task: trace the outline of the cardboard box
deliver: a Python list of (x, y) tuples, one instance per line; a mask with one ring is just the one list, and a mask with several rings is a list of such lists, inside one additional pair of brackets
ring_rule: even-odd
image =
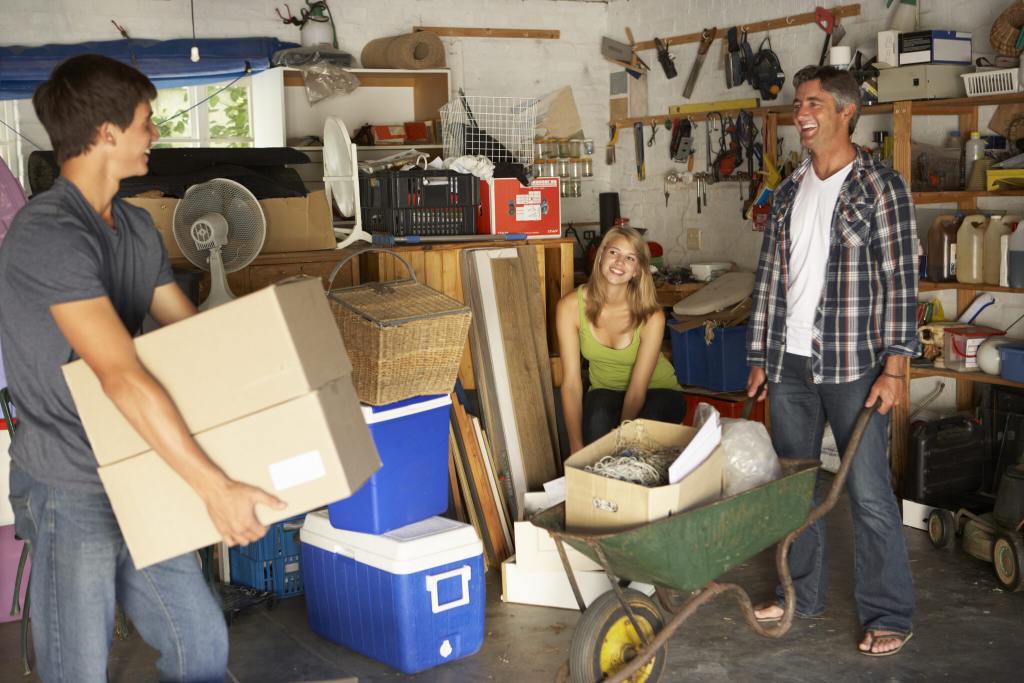
[[(525, 604), (579, 610), (570, 583), (563, 569), (529, 569), (520, 563), (518, 553), (502, 563), (501, 567), (502, 579), (502, 602)], [(576, 571), (574, 575), (585, 605), (589, 606), (596, 599), (613, 588), (604, 571)], [(634, 581), (629, 587), (651, 597), (654, 593), (654, 586)]]
[(566, 504), (566, 523), (568, 531), (612, 531), (641, 525), (720, 498), (722, 494), (722, 473), (724, 454), (720, 446), (700, 465), (680, 482), (658, 487), (647, 487), (586, 472), (583, 468), (614, 452), (619, 443), (636, 441), (643, 437), (663, 446), (677, 447), (681, 451), (697, 432), (694, 428), (648, 420), (638, 419), (629, 422), (574, 454), (565, 463), (567, 495)]
[[(514, 532), (516, 556), (516, 562), (524, 571), (555, 571), (564, 573), (564, 569), (553, 538), (547, 531), (534, 525), (528, 521), (514, 522)], [(590, 559), (566, 543), (565, 550), (571, 567), (577, 571), (602, 571), (600, 565)]]
[[(317, 390), (194, 435), (201, 448), (230, 478), (264, 489), (288, 503), (283, 511), (257, 506), (257, 514), (263, 524), (272, 524), (351, 495), (381, 466), (350, 380), (346, 374)], [(98, 471), (135, 564), (138, 569), (220, 541), (220, 536), (208, 515), (206, 507), (194, 490), (154, 451), (149, 451), (102, 468)]]
[(877, 68), (891, 68), (899, 66), (899, 38), (900, 32), (895, 30), (878, 31), (877, 38), (877, 53), (876, 60), (874, 64)]
[(530, 186), (523, 186), (516, 178), (495, 178), (480, 181), (481, 201), (478, 207), (476, 233), (481, 234), (499, 234), (522, 233), (531, 238), (557, 238), (561, 236), (560, 179), (543, 177), (534, 179)]
[[(333, 231), (331, 207), (327, 204), (325, 191), (310, 192), (306, 197), (267, 199), (259, 201), (266, 219), (267, 233), (261, 253), (277, 253), (335, 248), (337, 242)], [(184, 258), (174, 238), (172, 229), (174, 211), (179, 199), (166, 197), (157, 198), (134, 197), (126, 198), (126, 202), (145, 209), (149, 212), (171, 258)]]
[(945, 30), (923, 30), (901, 33), (898, 38), (899, 65), (930, 63), (959, 64), (970, 65), (972, 61), (972, 52), (971, 33)]
[[(171, 396), (193, 434), (304, 395), (351, 372), (351, 363), (318, 278), (295, 278), (257, 291), (184, 320), (134, 339), (139, 360)], [(64, 375), (100, 466), (106, 465), (149, 450), (149, 446), (137, 433), (103, 391), (93, 371), (81, 360), (64, 365)], [(278, 425), (285, 432), (295, 431), (294, 425)]]
[(371, 130), (374, 145), (379, 145), (383, 146), (390, 145), (405, 145), (405, 125), (372, 125)]

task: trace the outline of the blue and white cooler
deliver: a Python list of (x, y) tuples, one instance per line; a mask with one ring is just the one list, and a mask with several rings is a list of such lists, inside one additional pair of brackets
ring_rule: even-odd
[(482, 645), (484, 633), (485, 587), (482, 544), (472, 526), (440, 517), (433, 517), (378, 536), (333, 528), (325, 510), (309, 512), (301, 532), (302, 559), (308, 618), (312, 630), (322, 637), (409, 674), (476, 653)]
[(372, 534), (379, 534), (446, 512), (449, 500), (448, 440), (451, 398), (445, 395), (423, 396), (381, 406), (362, 405), (363, 414), (375, 443), (382, 466), (354, 495), (328, 506), (330, 522), (336, 528)]

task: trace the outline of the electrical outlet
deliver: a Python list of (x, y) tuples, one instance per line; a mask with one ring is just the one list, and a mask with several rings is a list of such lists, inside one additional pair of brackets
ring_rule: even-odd
[(688, 228), (686, 234), (686, 247), (688, 250), (695, 251), (702, 249), (702, 230), (695, 228)]

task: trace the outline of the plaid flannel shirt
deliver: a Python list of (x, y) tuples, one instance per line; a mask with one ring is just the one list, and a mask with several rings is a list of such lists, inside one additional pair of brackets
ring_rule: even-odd
[[(851, 171), (844, 182), (833, 214), (825, 280), (812, 331), (812, 374), (814, 383), (838, 384), (856, 380), (891, 355), (916, 356), (917, 238), (913, 199), (902, 177), (858, 147)], [(749, 366), (765, 368), (768, 381), (779, 382), (786, 343), (786, 329), (790, 215), (801, 180), (811, 167), (809, 158), (774, 192), (771, 219), (764, 233), (753, 295), (753, 307), (747, 332), (747, 361)]]

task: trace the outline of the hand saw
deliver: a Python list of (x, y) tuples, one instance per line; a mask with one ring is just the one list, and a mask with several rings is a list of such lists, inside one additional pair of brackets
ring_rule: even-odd
[(683, 97), (689, 99), (693, 91), (701, 68), (711, 44), (717, 36), (717, 28), (713, 27), (703, 31), (701, 35), (701, 39), (695, 61), (691, 68), (689, 76), (683, 91)]

